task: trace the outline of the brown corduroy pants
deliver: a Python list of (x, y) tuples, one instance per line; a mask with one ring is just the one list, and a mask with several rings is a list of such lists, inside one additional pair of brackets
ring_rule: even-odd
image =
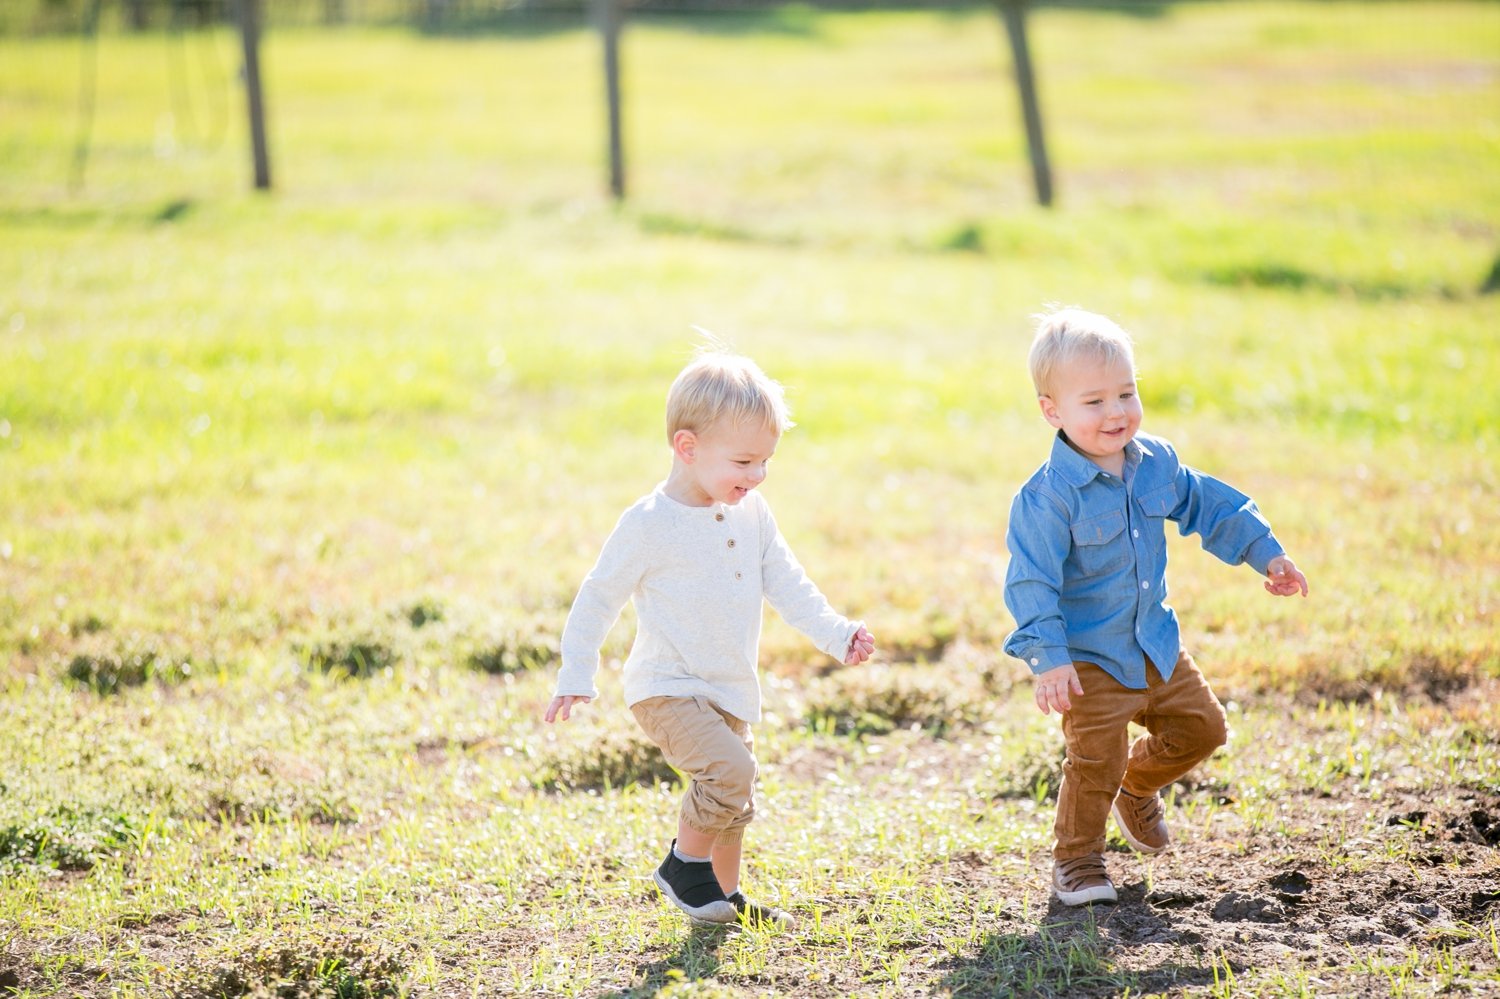
[[(1106, 826), (1115, 797), (1121, 789), (1140, 796), (1152, 794), (1183, 775), (1225, 743), (1227, 736), (1226, 714), (1189, 653), (1181, 653), (1169, 680), (1163, 681), (1154, 664), (1147, 660), (1147, 689), (1136, 690), (1125, 687), (1098, 666), (1083, 662), (1074, 663), (1085, 694), (1072, 697), (1072, 708), (1061, 716), (1067, 752), (1054, 829), (1054, 858), (1061, 861), (1104, 851)], [(1148, 732), (1129, 745), (1128, 724), (1134, 721)]]

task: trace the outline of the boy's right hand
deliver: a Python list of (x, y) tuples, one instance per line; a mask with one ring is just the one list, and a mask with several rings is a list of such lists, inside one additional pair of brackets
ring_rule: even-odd
[(1272, 560), (1268, 566), (1264, 586), (1267, 592), (1280, 596), (1289, 596), (1300, 592), (1304, 599), (1308, 594), (1309, 590), (1306, 578), (1289, 557), (1282, 555)]
[(560, 717), (563, 721), (568, 721), (574, 704), (587, 703), (591, 700), (588, 696), (572, 695), (563, 696), (555, 696), (551, 701), (544, 715), (544, 722), (551, 724)]
[(861, 626), (852, 638), (844, 660), (844, 665), (857, 665), (872, 657), (874, 650), (874, 637), (865, 627)]
[(1083, 696), (1084, 692), (1074, 666), (1070, 664), (1057, 667), (1034, 676), (1036, 703), (1043, 714), (1048, 714), (1054, 709), (1060, 714), (1071, 709), (1071, 695)]

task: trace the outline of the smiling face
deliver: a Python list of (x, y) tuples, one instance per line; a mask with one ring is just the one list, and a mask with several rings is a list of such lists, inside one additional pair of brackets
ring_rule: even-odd
[(678, 430), (673, 438), (674, 470), (667, 484), (667, 494), (689, 506), (735, 505), (766, 479), (769, 463), (779, 441), (779, 434), (774, 427), (753, 423), (739, 423), (710, 429), (701, 434), (688, 430)]
[(1140, 428), (1143, 412), (1137, 392), (1133, 367), (1127, 360), (1082, 356), (1063, 366), (1054, 376), (1051, 394), (1038, 397), (1042, 412), (1050, 425), (1063, 430), (1073, 447), (1106, 470), (1118, 475), (1123, 472), (1124, 448)]

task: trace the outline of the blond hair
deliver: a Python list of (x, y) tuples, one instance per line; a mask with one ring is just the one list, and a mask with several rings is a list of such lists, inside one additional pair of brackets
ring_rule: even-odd
[(781, 434), (793, 426), (781, 385), (767, 376), (753, 360), (729, 351), (716, 342), (701, 348), (697, 356), (675, 378), (667, 395), (667, 437), (670, 444), (680, 429), (703, 435), (722, 425), (758, 424)]
[(1128, 363), (1134, 371), (1133, 344), (1129, 334), (1113, 321), (1104, 316), (1073, 307), (1051, 309), (1036, 316), (1037, 328), (1029, 353), (1030, 372), (1038, 396), (1051, 395), (1057, 371), (1081, 358)]

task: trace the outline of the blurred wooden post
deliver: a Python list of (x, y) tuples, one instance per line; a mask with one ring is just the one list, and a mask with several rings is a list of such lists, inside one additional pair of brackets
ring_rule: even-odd
[(608, 121), (609, 165), (609, 181), (611, 194), (616, 201), (623, 200), (625, 193), (624, 160), (622, 142), (620, 73), (619, 62), (619, 38), (622, 21), (622, 0), (593, 0), (594, 14), (601, 36), (603, 48), (603, 67), (606, 89)]
[(1038, 204), (1050, 207), (1053, 199), (1051, 173), (1045, 146), (1041, 118), (1026, 35), (1023, 7), (1025, 0), (997, 0), (1009, 39), (1022, 107)]
[(133, 31), (142, 32), (148, 29), (150, 25), (150, 19), (147, 0), (125, 0), (124, 5), (128, 27)]
[(90, 148), (97, 90), (98, 35), (102, 0), (91, 0), (85, 14), (83, 29), (85, 42), (82, 52), (81, 76), (79, 91), (79, 126), (69, 183), (69, 192), (75, 194), (82, 190)]
[(258, 7), (260, 0), (237, 0), (237, 4), (243, 44), (244, 70), (244, 82), (246, 87), (254, 169), (254, 185), (257, 190), (269, 190), (271, 186), (270, 168), (266, 137), (264, 108), (258, 51), (260, 31)]

